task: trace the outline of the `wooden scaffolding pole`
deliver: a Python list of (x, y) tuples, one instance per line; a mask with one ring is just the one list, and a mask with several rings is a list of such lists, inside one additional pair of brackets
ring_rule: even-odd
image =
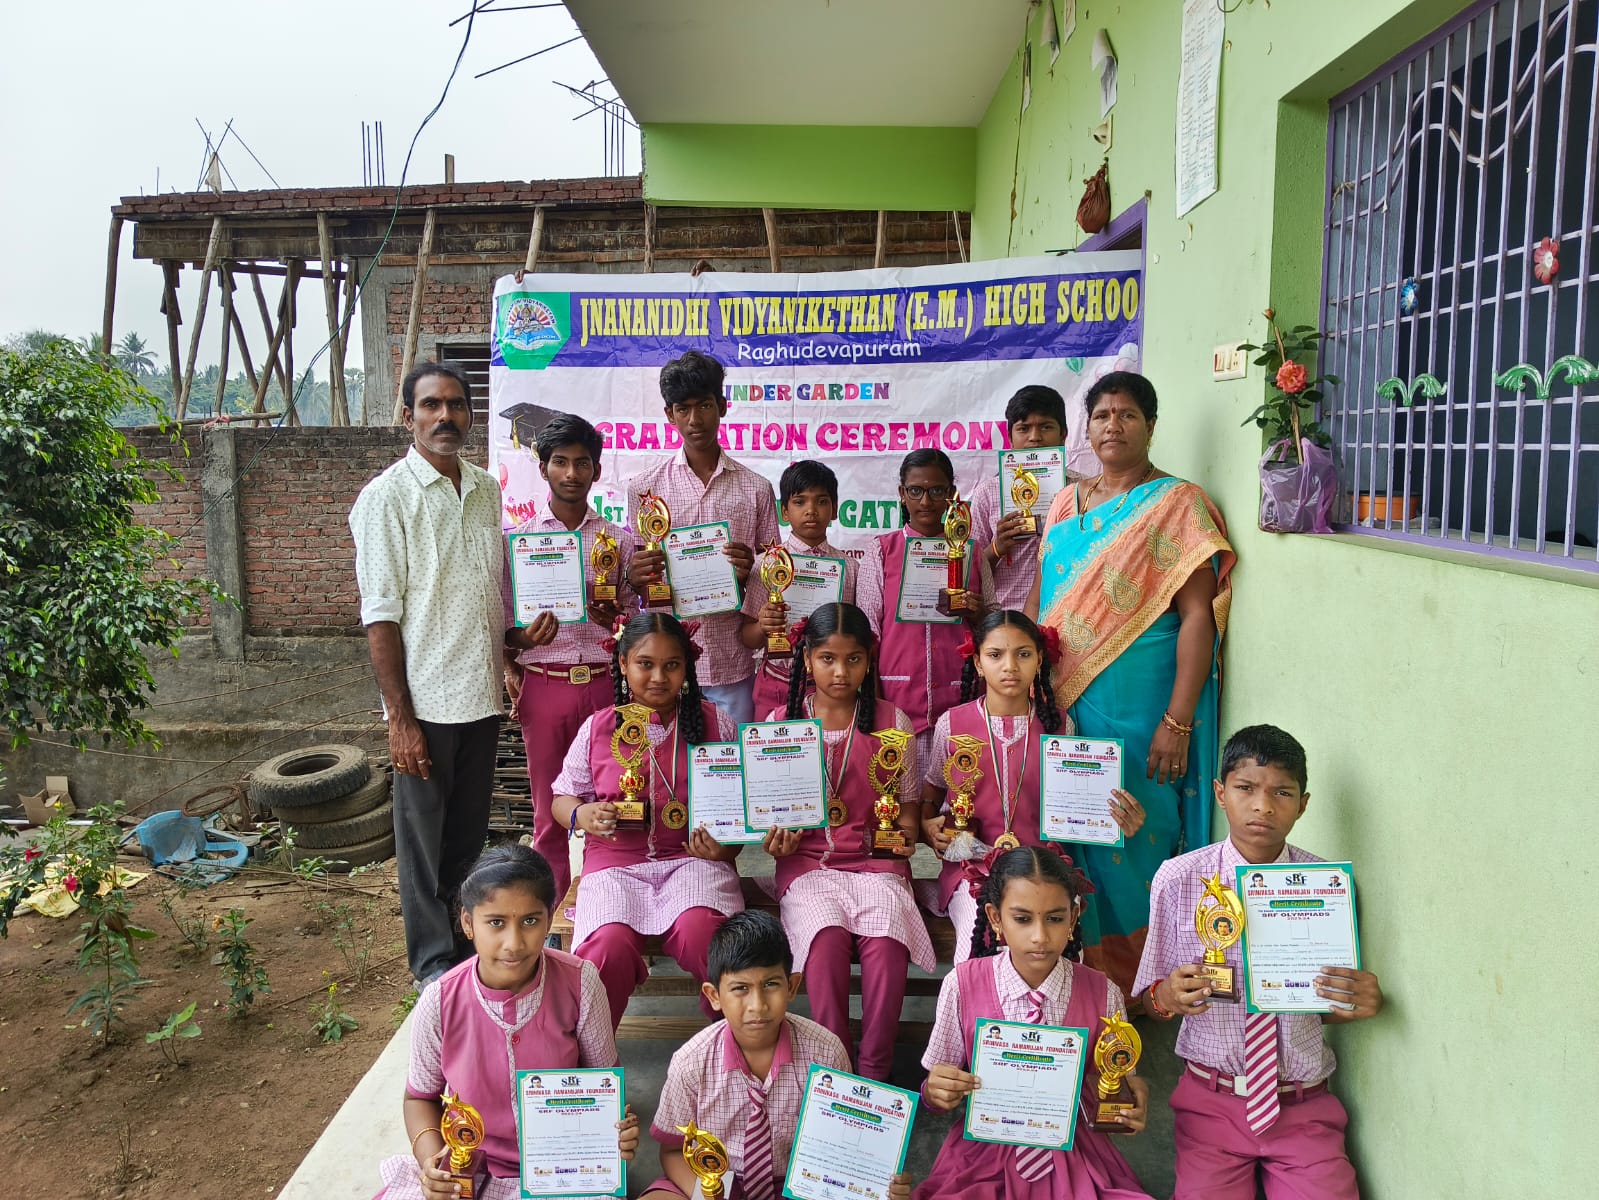
[(545, 208), (540, 206), (535, 208), (527, 252), (522, 270), (523, 274), (532, 273), (535, 269), (541, 246), (545, 215)]
[[(258, 381), (241, 320), (235, 304), (228, 309), (232, 327), (248, 382), (253, 396)], [(232, 275), (230, 270), (230, 280)]]
[(233, 295), (234, 285), (229, 265), (225, 261), (220, 268), (219, 279), (222, 292), (223, 311), (218, 382), (215, 398), (214, 412), (219, 415), (224, 411), (226, 392), (228, 381), (229, 356), (234, 312)]
[(167, 319), (168, 336), (169, 368), (172, 378), (172, 398), (175, 403), (182, 386), (179, 332), (181, 316), (177, 295), (180, 266), (175, 261), (165, 260), (161, 263), (164, 274), (164, 289), (161, 310)]
[[(288, 388), (278, 355), (278, 342), (275, 332), (275, 325), (258, 275), (252, 275), (252, 284), (265, 334), (269, 340), (269, 350), (261, 368), (268, 387), (274, 374), (278, 380), (281, 392), (286, 399)], [(255, 412), (263, 411), (264, 387), (258, 393)], [(283, 302), (281, 296), (277, 314), (280, 321), (283, 311)], [(285, 279), (288, 272), (285, 267)]]
[(775, 211), (771, 208), (763, 208), (762, 212), (768, 245), (770, 269), (774, 274), (780, 270), (780, 252), (776, 224)]
[[(345, 264), (343, 312), (341, 318), (341, 340), (347, 338), (348, 331), (352, 326), (358, 294), (359, 277), (357, 258), (351, 257)], [(341, 397), (346, 405), (346, 420), (350, 420), (346, 385), (346, 381), (341, 367), (339, 384)], [(361, 415), (362, 423), (365, 423), (364, 411)], [(363, 389), (363, 410), (364, 406), (364, 387)]]
[[(332, 239), (326, 212), (318, 212), (317, 217), (319, 255), (321, 259), (323, 288), (329, 334), (329, 389), (330, 423), (335, 426), (346, 426), (350, 424), (344, 389), (344, 345), (338, 309), (340, 284), (334, 269), (336, 265), (332, 252)], [(353, 281), (346, 280), (344, 285), (349, 286)]]
[[(400, 379), (395, 381), (395, 397), (390, 424), (401, 424), (403, 408), (402, 384), (414, 364), (419, 334), (421, 310), (436, 223), (436, 210), (430, 206), (426, 211), (425, 222), (416, 262), (408, 321), (402, 352)], [(536, 223), (540, 215), (536, 210), (535, 217)]]
[(109, 235), (102, 331), (102, 357), (104, 365), (109, 366), (113, 360), (113, 321), (119, 254), (123, 217), (112, 216)]
[(298, 259), (290, 259), (287, 264), (289, 269), (285, 279), (284, 306), (282, 319), (283, 339), (283, 368), (288, 381), (285, 424), (297, 426), (302, 424), (297, 410), (296, 389), (293, 356), (293, 334), (297, 316), (296, 309), (297, 289), (300, 278), (299, 271), (303, 264)]
[(219, 216), (213, 219), (205, 257), (196, 308), (196, 313), (185, 363), (182, 388), (177, 400), (175, 415), (180, 422), (186, 415), (189, 397), (192, 387), (194, 371), (210, 288), (211, 277), (215, 270), (222, 239), (223, 219)]
[(656, 225), (656, 207), (650, 203), (646, 203), (644, 209), (644, 257), (643, 270), (646, 274), (654, 272)]
[(874, 257), (874, 268), (882, 268), (885, 264), (887, 244), (886, 215), (885, 210), (878, 210), (877, 217), (876, 237)]

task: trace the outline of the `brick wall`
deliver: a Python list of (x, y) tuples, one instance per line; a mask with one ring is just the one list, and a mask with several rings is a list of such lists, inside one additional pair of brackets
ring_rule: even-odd
[[(172, 441), (171, 437), (156, 431), (128, 431), (126, 437), (149, 467), (148, 475), (161, 497), (156, 504), (136, 506), (137, 517), (143, 523), (179, 539), (158, 566), (158, 571), (164, 576), (203, 577), (207, 568), (200, 475), (202, 464), (198, 445)], [(210, 626), (208, 610), (189, 620), (189, 627), (202, 629)], [(161, 467), (170, 467), (177, 474), (169, 476)]]
[[(430, 338), (439, 341), (487, 342), (490, 336), (493, 286), (485, 287), (476, 282), (445, 282), (429, 279), (424, 289), (419, 330)], [(407, 328), (413, 287), (411, 283), (390, 285), (387, 289), (385, 314), (390, 342), (391, 378), (400, 379), (403, 354), (403, 336)], [(488, 397), (478, 397), (478, 403), (486, 403)], [(427, 357), (419, 356), (417, 362), (427, 361)]]

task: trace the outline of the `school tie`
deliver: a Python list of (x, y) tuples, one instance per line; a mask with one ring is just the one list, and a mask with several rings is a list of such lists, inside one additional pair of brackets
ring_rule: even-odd
[[(1052, 1164), (1053, 1151), (1040, 1147), (1018, 1146), (1016, 1150), (1016, 1167), (1018, 1175), (1025, 1181), (1036, 1182), (1048, 1174)], [(1026, 997), (1029, 1006), (1025, 1020), (1030, 1024), (1043, 1024), (1045, 996), (1041, 991), (1029, 991)]]
[(1246, 1120), (1252, 1132), (1260, 1134), (1275, 1123), (1280, 1113), (1278, 1082), (1279, 1073), (1278, 1020), (1275, 1014), (1246, 1014), (1244, 1031), (1245, 1053)]
[(753, 1079), (747, 1081), (750, 1108), (745, 1133), (741, 1169), (738, 1180), (740, 1194), (744, 1200), (775, 1200), (773, 1184), (774, 1173), (772, 1136), (766, 1108), (767, 1094)]

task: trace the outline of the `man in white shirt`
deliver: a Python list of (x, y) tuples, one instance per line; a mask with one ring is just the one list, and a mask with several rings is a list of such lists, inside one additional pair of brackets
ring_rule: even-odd
[(388, 722), (400, 895), (410, 970), (421, 984), (433, 979), (466, 955), (453, 913), (456, 891), (486, 837), (501, 710), (501, 666), (506, 622), (499, 588), (503, 560), (500, 489), (487, 472), (459, 457), (472, 422), (469, 383), (453, 364), (426, 363), (413, 370), (402, 383), (403, 416), (415, 440), (408, 453), (362, 489), (350, 514), (363, 623)]

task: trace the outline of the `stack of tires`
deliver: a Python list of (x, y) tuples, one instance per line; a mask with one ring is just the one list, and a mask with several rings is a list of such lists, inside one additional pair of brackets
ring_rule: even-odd
[(348, 744), (323, 744), (284, 753), (262, 763), (248, 777), (248, 796), (259, 817), (270, 815), (293, 830), (296, 854), (303, 857), (316, 856), (331, 860), (331, 871), (342, 872), (392, 858), (395, 847), (390, 780), (386, 770), (374, 771), (365, 750)]

